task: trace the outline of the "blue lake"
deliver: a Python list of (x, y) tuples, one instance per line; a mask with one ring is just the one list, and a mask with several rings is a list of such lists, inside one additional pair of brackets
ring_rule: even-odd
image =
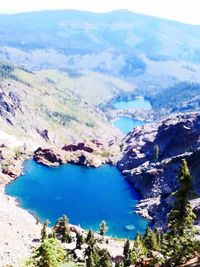
[[(142, 97), (138, 97), (131, 100), (125, 101), (116, 101), (112, 104), (114, 108), (119, 109), (123, 109), (125, 110), (129, 108), (140, 108), (149, 110), (152, 108), (150, 102)], [(147, 122), (143, 121), (137, 120), (129, 117), (121, 116), (114, 120), (113, 125), (118, 128), (125, 134), (126, 134), (132, 130), (134, 128), (138, 126), (144, 125)]]
[[(6, 187), (7, 194), (16, 197), (21, 205), (42, 220), (49, 219), (53, 225), (58, 218), (64, 214), (68, 216), (72, 224), (80, 224), (83, 228), (97, 230), (100, 222), (104, 219), (107, 221), (109, 229), (108, 234), (117, 237), (128, 237), (133, 238), (137, 231), (144, 232), (148, 222), (144, 219), (134, 213), (136, 203), (138, 202), (140, 196), (129, 183), (114, 166), (105, 165), (97, 169), (68, 164), (55, 168), (51, 168), (40, 165), (31, 160), (25, 162), (24, 169), (24, 175), (20, 177)], [(133, 228), (130, 232), (125, 227), (129, 225)]]
[(151, 109), (152, 107), (151, 108), (151, 103), (149, 101), (142, 97), (137, 97), (131, 100), (123, 101), (116, 101), (112, 104), (114, 108), (119, 109), (137, 108), (147, 109)]
[(126, 134), (132, 130), (134, 128), (138, 126), (144, 125), (146, 122), (133, 119), (129, 117), (127, 117), (121, 116), (123, 117), (118, 117), (113, 123), (114, 126), (118, 128), (125, 134)]

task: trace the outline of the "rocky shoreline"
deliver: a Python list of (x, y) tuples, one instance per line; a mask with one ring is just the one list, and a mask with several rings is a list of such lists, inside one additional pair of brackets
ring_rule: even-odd
[(1, 220), (0, 227), (1, 234), (0, 245), (0, 266), (10, 266), (21, 267), (21, 261), (29, 256), (33, 246), (37, 243), (33, 240), (37, 240), (40, 237), (41, 225), (36, 223), (37, 221), (29, 212), (18, 206), (18, 204), (15, 198), (10, 197), (6, 195), (2, 187), (0, 190), (0, 203), (1, 201), (0, 210), (0, 222)]
[[(3, 237), (0, 240), (0, 267), (11, 265), (16, 267), (20, 267), (22, 263), (21, 261), (27, 258), (30, 254), (34, 246), (37, 245), (40, 237), (41, 225), (33, 215), (19, 206), (16, 199), (5, 194), (5, 186), (21, 175), (23, 174), (23, 163), (28, 157), (21, 147), (17, 151), (2, 145), (1, 152), (1, 160), (0, 177), (1, 181), (0, 192), (0, 221), (1, 219), (0, 229)], [(39, 163), (49, 166), (58, 166), (62, 164), (69, 163), (93, 167), (99, 167), (103, 164), (107, 163), (112, 164), (116, 164), (119, 147), (113, 145), (112, 141), (104, 147), (100, 142), (94, 140), (87, 143), (81, 143), (65, 145), (61, 148), (38, 148), (33, 155), (34, 160)], [(113, 257), (122, 256), (123, 250), (123, 241), (113, 241), (108, 237), (111, 241), (109, 245), (105, 243), (104, 245), (109, 251)], [(80, 230), (78, 226), (71, 225), (72, 232), (77, 229)], [(5, 231), (9, 226), (9, 231)], [(82, 228), (81, 231), (85, 231)]]

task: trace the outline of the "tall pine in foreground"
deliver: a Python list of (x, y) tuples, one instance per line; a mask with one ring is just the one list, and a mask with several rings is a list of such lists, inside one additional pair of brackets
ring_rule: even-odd
[(174, 193), (175, 201), (172, 209), (168, 215), (168, 227), (169, 229), (166, 235), (166, 241), (165, 239), (166, 245), (164, 251), (167, 261), (168, 266), (175, 266), (185, 261), (190, 258), (194, 257), (195, 253), (195, 242), (196, 244), (194, 233), (195, 235), (195, 230), (194, 225), (195, 215), (193, 212), (192, 207), (189, 201), (193, 195), (192, 182), (192, 177), (190, 174), (187, 163), (184, 159), (182, 165), (179, 172), (179, 176), (180, 188)]
[(52, 237), (49, 238), (47, 231), (48, 222), (45, 222), (42, 229), (41, 234), (41, 241), (39, 245), (35, 248), (34, 249), (31, 257), (25, 262), (25, 266), (28, 267), (58, 267), (60, 266), (67, 261), (67, 254), (62, 247), (61, 244), (56, 238)]
[(61, 240), (62, 243), (70, 243), (72, 240), (70, 233), (70, 231), (68, 223), (68, 219), (64, 214), (63, 217), (58, 219), (58, 220), (55, 226), (54, 227), (54, 233), (57, 239)]

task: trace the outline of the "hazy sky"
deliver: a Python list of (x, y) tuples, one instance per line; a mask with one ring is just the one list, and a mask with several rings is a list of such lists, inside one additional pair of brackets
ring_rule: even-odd
[(7, 13), (38, 10), (63, 9), (72, 9), (92, 11), (99, 12), (104, 12), (119, 9), (128, 9), (135, 12), (140, 13), (171, 19), (178, 21), (194, 24), (200, 24), (200, 0), (0, 0), (0, 13)]

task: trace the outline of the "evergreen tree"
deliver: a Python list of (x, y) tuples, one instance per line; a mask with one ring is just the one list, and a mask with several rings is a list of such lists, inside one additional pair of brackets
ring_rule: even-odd
[(95, 246), (96, 242), (96, 239), (94, 239), (93, 234), (92, 234), (88, 240), (88, 246), (85, 250), (84, 255), (86, 259), (86, 267), (96, 267), (96, 265), (99, 260), (99, 256), (97, 252), (97, 250)]
[(98, 253), (100, 258), (96, 266), (99, 267), (112, 267), (112, 259), (109, 253), (106, 249), (103, 249), (98, 252), (100, 253)]
[(107, 224), (105, 220), (104, 220), (100, 223), (99, 228), (100, 226), (100, 234), (103, 238), (105, 234), (108, 230)]
[(169, 229), (166, 235), (165, 246), (164, 252), (166, 256), (168, 262), (168, 266), (175, 266), (183, 262), (187, 259), (192, 258), (195, 254), (195, 250), (196, 242), (194, 237), (195, 231), (194, 225), (195, 215), (193, 212), (192, 207), (189, 200), (194, 195), (192, 187), (192, 177), (190, 174), (187, 163), (184, 159), (179, 172), (179, 176), (180, 188), (174, 193), (175, 201), (172, 209), (168, 215), (168, 227)]
[(43, 241), (48, 238), (48, 234), (47, 231), (48, 223), (50, 222), (46, 221), (45, 221), (42, 228), (41, 233), (41, 241)]
[(158, 160), (159, 156), (159, 146), (156, 144), (154, 147), (154, 161), (156, 162)]
[(67, 259), (66, 258), (66, 253), (62, 248), (58, 240), (54, 238), (46, 238), (46, 239), (42, 241), (42, 242), (39, 246), (35, 251), (33, 258), (33, 266), (38, 267), (57, 267), (61, 265), (59, 264), (65, 263)]
[(131, 252), (131, 261), (134, 263), (138, 263), (142, 261), (145, 256), (146, 258), (147, 250), (143, 243), (142, 236), (141, 234), (137, 233), (136, 237), (135, 237), (133, 249)]
[(92, 241), (94, 240), (94, 235), (92, 231), (90, 230), (89, 230), (86, 237), (85, 242), (88, 244)]
[(70, 243), (72, 240), (70, 233), (69, 227), (68, 224), (68, 218), (64, 215), (63, 217), (59, 219), (54, 227), (53, 231), (54, 231), (56, 237), (63, 242)]
[(45, 222), (42, 229), (41, 234), (41, 242), (38, 247), (34, 249), (33, 254), (33, 256), (27, 261), (25, 266), (34, 267), (57, 267), (66, 262), (67, 260), (67, 254), (63, 249), (60, 243), (57, 239), (53, 237), (49, 238), (47, 232), (47, 228), (48, 222)]
[(154, 233), (156, 237), (156, 241), (159, 248), (160, 249), (162, 245), (163, 237), (163, 235), (161, 231), (156, 227), (154, 229)]
[(125, 243), (123, 252), (124, 258), (124, 266), (126, 267), (131, 265), (131, 255), (130, 242), (128, 238)]
[(148, 227), (145, 232), (144, 237), (144, 243), (145, 247), (149, 250), (153, 250), (158, 251), (159, 249), (159, 245), (158, 247), (156, 236), (154, 232)]
[(87, 257), (86, 262), (86, 267), (96, 267), (96, 266), (93, 255), (92, 253)]
[(77, 249), (81, 249), (81, 247), (84, 241), (83, 238), (82, 233), (81, 235), (78, 231), (76, 234), (76, 247)]

